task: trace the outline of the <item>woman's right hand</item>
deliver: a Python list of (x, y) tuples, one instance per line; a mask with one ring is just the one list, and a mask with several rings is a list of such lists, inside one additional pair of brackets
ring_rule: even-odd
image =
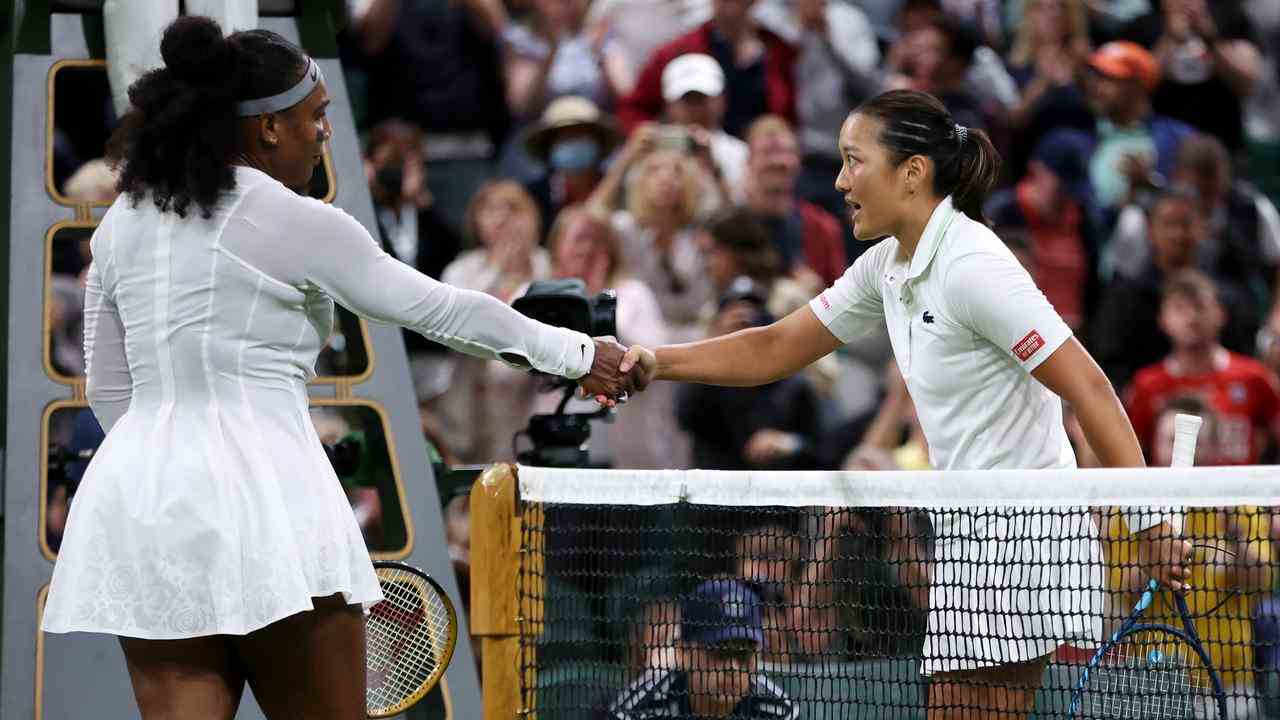
[(641, 345), (632, 345), (624, 354), (619, 367), (620, 372), (629, 374), (632, 383), (639, 392), (647, 388), (649, 384), (657, 378), (658, 365), (655, 353), (651, 350)]
[(628, 139), (622, 150), (618, 160), (624, 169), (654, 151), (658, 125), (653, 122), (644, 122), (637, 127)]

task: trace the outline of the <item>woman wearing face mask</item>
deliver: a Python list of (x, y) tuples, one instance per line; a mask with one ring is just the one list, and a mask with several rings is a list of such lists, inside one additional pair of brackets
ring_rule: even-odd
[[(528, 189), (537, 201), (545, 223), (549, 224), (563, 208), (585, 201), (602, 179), (601, 165), (603, 160), (617, 144), (618, 136), (611, 119), (602, 113), (593, 102), (583, 97), (569, 96), (560, 98), (550, 104), (539, 122), (526, 136), (525, 148), (530, 156), (542, 162), (546, 171), (536, 180), (528, 185)], [(544, 224), (544, 232), (550, 229)]]

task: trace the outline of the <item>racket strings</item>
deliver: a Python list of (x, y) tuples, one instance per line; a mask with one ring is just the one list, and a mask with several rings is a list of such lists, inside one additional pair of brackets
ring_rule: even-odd
[(1093, 669), (1080, 718), (1130, 718), (1146, 720), (1205, 718), (1213, 716), (1213, 694), (1198, 657), (1188, 657), (1191, 651), (1167, 639), (1131, 641), (1119, 647), (1106, 662)]
[(417, 575), (395, 568), (378, 567), (377, 571), (385, 599), (371, 609), (366, 619), (367, 687), (367, 704), (370, 712), (396, 707), (416, 695), (429, 683), (433, 684), (451, 653), (454, 620), (452, 610), (434, 587)]

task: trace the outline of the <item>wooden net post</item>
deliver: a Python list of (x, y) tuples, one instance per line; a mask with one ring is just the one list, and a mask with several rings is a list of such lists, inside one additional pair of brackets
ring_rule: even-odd
[[(479, 645), (482, 660), (484, 720), (511, 720), (527, 716), (526, 698), (521, 695), (521, 624), (526, 623), (525, 632), (536, 631), (541, 626), (542, 602), (525, 602), (523, 608), (518, 594), (521, 581), (528, 585), (541, 576), (540, 572), (527, 573), (523, 581), (520, 576), (521, 551), (523, 526), (518, 501), (516, 468), (509, 464), (497, 464), (486, 469), (473, 487), (470, 497), (471, 553), (471, 633)], [(526, 593), (536, 598), (543, 597), (540, 588), (525, 587)], [(530, 661), (526, 686), (533, 687), (533, 665)]]

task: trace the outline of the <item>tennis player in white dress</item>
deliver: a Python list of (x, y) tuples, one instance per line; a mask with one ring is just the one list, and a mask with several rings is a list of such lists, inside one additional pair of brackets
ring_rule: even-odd
[[(999, 157), (984, 132), (957, 126), (938, 99), (920, 92), (894, 91), (873, 98), (849, 114), (838, 139), (844, 165), (835, 184), (849, 203), (856, 238), (865, 241), (884, 239), (857, 259), (838, 281), (804, 307), (772, 325), (686, 345), (630, 349), (621, 369), (642, 366), (646, 378), (734, 385), (757, 385), (790, 375), (884, 322), (927, 440), (933, 466), (940, 469), (1034, 469), (1075, 467), (1075, 459), (1063, 427), (1060, 397), (1072, 403), (1091, 444), (1107, 467), (1143, 466), (1143, 456), (1124, 411), (1108, 381), (1003, 243), (985, 226), (981, 207), (998, 174)], [(929, 720), (1027, 716), (1047, 660), (1064, 641), (1101, 639), (1101, 552), (1089, 513), (1083, 509), (1052, 518), (1016, 512), (934, 514), (936, 547), (922, 672), (931, 676)], [(1191, 547), (1178, 537), (1171, 518), (1156, 518), (1134, 527), (1146, 528), (1143, 556), (1157, 578), (1174, 588), (1187, 576), (1182, 563)]]
[(402, 325), (460, 351), (582, 380), (590, 392), (614, 396), (627, 388), (616, 371), (624, 349), (616, 343), (533, 322), (492, 297), (439, 283), (386, 255), (361, 224), (341, 210), (294, 192), (309, 181), (329, 134), (326, 89), (317, 65), (279, 35), (259, 30), (224, 36), (208, 18), (182, 18), (169, 27), (161, 44), (167, 67), (144, 75), (129, 91), (134, 107), (118, 137), (124, 194), (109, 208), (93, 236), (84, 315), (88, 401), (107, 434), (85, 475), (69, 517), (43, 617), (46, 632), (84, 631), (119, 635), (143, 717), (232, 718), (246, 680), (271, 718), (364, 717), (364, 637), (360, 611), (382, 598), (356, 519), (309, 420), (306, 385), (333, 324), (334, 299), (368, 319)]

